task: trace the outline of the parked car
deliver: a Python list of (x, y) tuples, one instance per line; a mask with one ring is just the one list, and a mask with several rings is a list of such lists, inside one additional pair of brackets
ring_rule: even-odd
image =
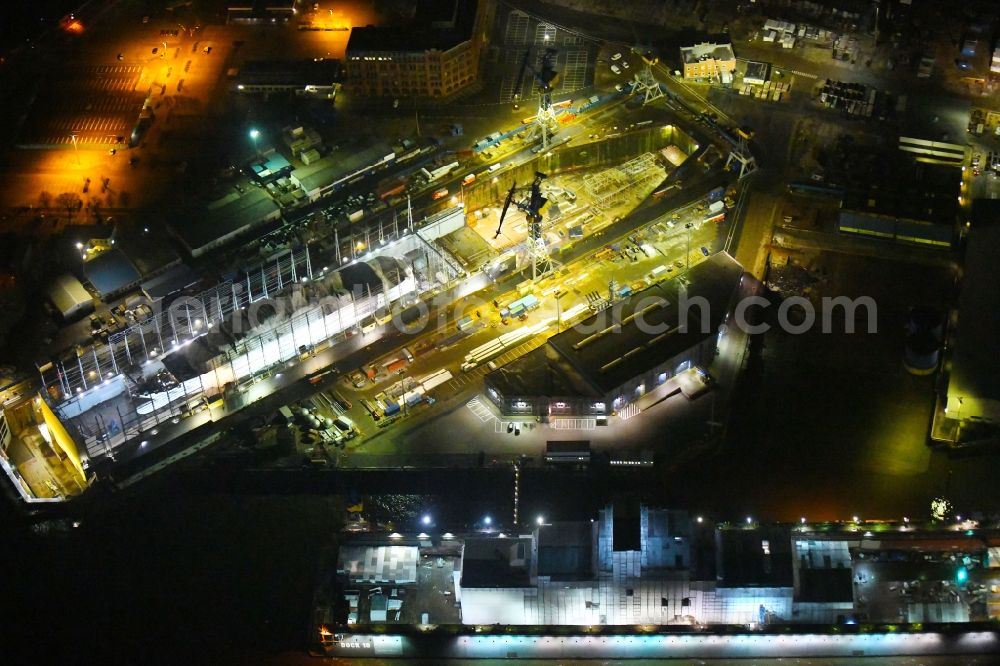
[(621, 73), (621, 69), (616, 65), (611, 65), (610, 67), (611, 71), (615, 74), (619, 74)]
[(611, 58), (612, 61), (617, 61), (621, 59), (623, 54), (619, 52), (614, 54)]

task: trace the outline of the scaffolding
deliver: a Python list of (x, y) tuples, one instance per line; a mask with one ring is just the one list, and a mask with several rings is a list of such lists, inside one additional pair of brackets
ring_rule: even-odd
[(586, 175), (583, 179), (584, 186), (592, 200), (592, 207), (603, 211), (623, 201), (629, 194), (632, 189), (645, 185), (652, 179), (662, 177), (662, 173), (652, 153), (645, 153), (616, 167), (602, 170), (596, 173)]

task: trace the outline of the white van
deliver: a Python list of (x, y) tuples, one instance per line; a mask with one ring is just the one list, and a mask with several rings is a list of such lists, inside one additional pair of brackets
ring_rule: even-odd
[(498, 163), (495, 163), (488, 168), (488, 173), (493, 173), (502, 168), (502, 164)]

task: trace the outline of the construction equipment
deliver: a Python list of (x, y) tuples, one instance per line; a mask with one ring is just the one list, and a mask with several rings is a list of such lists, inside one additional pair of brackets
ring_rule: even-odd
[[(513, 184), (507, 194), (501, 213), (497, 230), (494, 239), (498, 238), (502, 232), (503, 223), (511, 204), (524, 213), (528, 221), (528, 232), (527, 247), (532, 267), (532, 282), (536, 281), (557, 268), (557, 262), (550, 257), (547, 251), (542, 233), (542, 215), (541, 211), (548, 201), (541, 191), (541, 183), (546, 177), (546, 173), (536, 172), (535, 177), (530, 186), (518, 188), (517, 183)], [(515, 200), (515, 195), (519, 192), (527, 193), (522, 200)]]
[(516, 110), (520, 97), (520, 93), (525, 73), (529, 71), (539, 90), (539, 103), (538, 112), (534, 118), (533, 125), (526, 138), (528, 143), (540, 138), (542, 151), (548, 150), (551, 137), (557, 130), (556, 111), (551, 102), (552, 90), (558, 78), (558, 74), (554, 68), (554, 61), (558, 51), (553, 48), (546, 48), (541, 56), (537, 65), (530, 64), (531, 50), (530, 47), (525, 53), (514, 88), (514, 104)]
[(658, 62), (658, 56), (651, 50), (647, 50), (642, 54), (643, 68), (636, 73), (633, 81), (631, 93), (635, 96), (641, 97), (642, 101), (644, 105), (664, 97), (664, 91), (660, 83), (653, 73), (652, 69)]

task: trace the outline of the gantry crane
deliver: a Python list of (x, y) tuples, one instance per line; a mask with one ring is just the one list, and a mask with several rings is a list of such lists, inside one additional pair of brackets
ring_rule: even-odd
[[(532, 281), (534, 282), (557, 268), (557, 262), (549, 256), (542, 233), (542, 209), (548, 201), (541, 193), (541, 182), (546, 178), (546, 174), (537, 171), (534, 179), (529, 186), (519, 188), (515, 182), (508, 192), (502, 209), (496, 233), (494, 239), (498, 238), (501, 234), (505, 217), (512, 203), (518, 209), (524, 213), (528, 221), (528, 236), (526, 246), (532, 266)], [(520, 192), (527, 194), (523, 199), (515, 200), (515, 196)]]
[(658, 61), (658, 57), (654, 51), (647, 49), (642, 53), (643, 67), (635, 74), (631, 94), (641, 98), (644, 105), (664, 97), (664, 92), (662, 86), (653, 73), (653, 67), (657, 65)]

